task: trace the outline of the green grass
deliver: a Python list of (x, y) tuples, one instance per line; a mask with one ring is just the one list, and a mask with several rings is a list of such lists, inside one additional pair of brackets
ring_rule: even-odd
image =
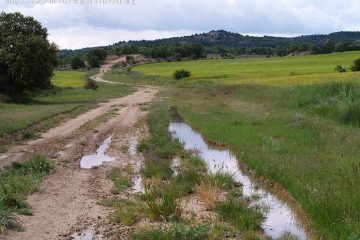
[(86, 72), (82, 71), (55, 71), (52, 80), (52, 84), (58, 87), (67, 87), (76, 88), (83, 87), (85, 83)]
[(360, 102), (360, 86), (358, 73), (338, 73), (333, 70), (336, 65), (350, 66), (354, 59), (358, 59), (359, 51), (314, 56), (240, 60), (206, 60), (187, 62), (152, 64), (135, 67), (133, 71), (141, 71), (145, 83), (150, 78), (160, 75), (158, 84), (162, 84), (166, 77), (171, 82), (170, 77), (176, 69), (183, 68), (192, 71), (193, 77), (168, 85), (167, 93), (169, 104), (177, 106), (182, 117), (212, 142), (225, 143), (240, 160), (256, 173), (282, 185), (301, 205), (316, 233), (326, 239), (360, 239), (360, 132), (358, 126), (358, 106)]
[(122, 97), (134, 91), (134, 88), (127, 86), (123, 86), (103, 84), (99, 84), (100, 87), (97, 91), (85, 89), (81, 86), (76, 88), (63, 88), (59, 91), (44, 93), (35, 97), (28, 103), (24, 104), (20, 103), (8, 103), (0, 102), (0, 136), (38, 124), (46, 120), (42, 126), (38, 129), (36, 131), (44, 130), (52, 126), (60, 123), (64, 118), (71, 117), (92, 108), (96, 107), (98, 103), (114, 98)]
[(125, 190), (126, 189), (132, 186), (132, 183), (131, 178), (128, 177), (123, 174), (122, 170), (118, 168), (113, 168), (108, 174), (108, 178), (113, 182), (113, 186), (111, 190), (112, 193), (115, 194), (119, 194)]
[(233, 87), (229, 89), (215, 86), (194, 86), (195, 89), (182, 89), (177, 92), (177, 96), (182, 99), (180, 111), (187, 120), (210, 140), (222, 143), (227, 143), (236, 155), (252, 169), (256, 170), (257, 173), (279, 183), (290, 192), (301, 204), (320, 234), (332, 238), (346, 238), (352, 235), (359, 235), (359, 221), (358, 217), (360, 202), (360, 180), (359, 176), (360, 142), (360, 130), (351, 126), (342, 125), (336, 114), (331, 116), (321, 115), (315, 110), (318, 104), (301, 105), (297, 99), (305, 99), (295, 95), (312, 92), (296, 87), (286, 89), (261, 86), (249, 86)]
[(186, 240), (200, 240), (209, 239), (209, 234), (210, 230), (209, 226), (204, 224), (202, 225), (189, 226), (182, 224), (177, 224), (169, 226), (156, 226), (156, 227), (140, 229), (135, 232), (132, 237), (133, 240), (149, 240), (153, 239), (162, 240), (175, 240), (179, 239)]
[[(134, 67), (132, 71), (144, 73), (143, 77), (145, 82), (152, 82), (156, 83), (157, 81), (151, 81), (148, 79), (156, 79), (156, 75), (162, 79), (166, 78), (171, 79), (175, 71), (179, 69), (185, 69), (191, 71), (192, 77), (179, 81), (184, 83), (205, 82), (209, 82), (229, 84), (250, 84), (283, 85), (299, 85), (341, 80), (352, 80), (358, 78), (359, 74), (353, 72), (339, 73), (334, 70), (335, 66), (340, 65), (349, 68), (355, 59), (359, 58), (360, 52), (346, 52), (323, 55), (317, 55), (294, 57), (259, 58), (249, 59), (219, 60), (203, 60), (183, 62), (174, 62), (155, 64), (150, 64)], [(113, 73), (113, 79), (121, 79), (120, 74)], [(165, 81), (161, 80), (157, 84), (163, 84)]]
[(5, 171), (0, 174), (0, 232), (1, 232), (8, 228), (17, 228), (21, 225), (13, 215), (14, 211), (21, 214), (31, 214), (29, 207), (26, 202), (26, 197), (37, 189), (37, 188), (47, 175), (50, 174), (53, 168), (52, 164), (48, 161), (46, 157), (39, 155), (37, 155), (22, 163), (13, 162)]
[(250, 205), (251, 202), (249, 200), (241, 198), (231, 198), (226, 201), (217, 203), (216, 206), (216, 210), (222, 220), (231, 222), (231, 224), (235, 226), (238, 230), (255, 231), (259, 231), (261, 228), (261, 222), (265, 219), (259, 207)]

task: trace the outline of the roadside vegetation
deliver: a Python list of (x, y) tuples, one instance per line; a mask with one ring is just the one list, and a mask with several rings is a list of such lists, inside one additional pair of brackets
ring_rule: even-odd
[(21, 224), (14, 214), (31, 214), (31, 210), (26, 202), (26, 197), (35, 191), (46, 176), (52, 172), (53, 167), (50, 161), (45, 156), (37, 155), (22, 163), (13, 162), (5, 171), (0, 173), (0, 234), (7, 229), (21, 229)]
[[(100, 204), (115, 208), (112, 217), (112, 221), (136, 227), (130, 238), (135, 239), (223, 239), (228, 236), (239, 237), (245, 237), (245, 239), (265, 239), (261, 232), (261, 223), (264, 219), (262, 207), (255, 205), (250, 205), (250, 201), (242, 196), (241, 187), (236, 187), (234, 181), (231, 176), (222, 174), (207, 175), (205, 164), (194, 152), (184, 150), (182, 146), (177, 140), (173, 139), (168, 129), (170, 117), (177, 117), (173, 109), (169, 110), (166, 104), (159, 102), (152, 105), (146, 121), (149, 127), (150, 138), (142, 140), (138, 145), (138, 150), (145, 156), (145, 162), (141, 170), (145, 192), (135, 195), (130, 199), (117, 198), (104, 201)], [(184, 199), (198, 197), (206, 207), (206, 214), (213, 217), (202, 218), (198, 217), (199, 212), (194, 212), (183, 205)], [(176, 174), (171, 166), (173, 159), (176, 155), (181, 158)], [(152, 223), (148, 225), (141, 223), (145, 218)], [(125, 174), (126, 170), (115, 174)]]
[[(341, 65), (348, 69), (356, 58), (358, 51), (317, 56), (293, 57), (277, 59), (231, 60), (216, 60), (145, 65), (133, 68), (131, 74), (139, 76), (136, 83), (166, 84), (168, 88), (169, 103), (178, 106), (179, 112), (192, 126), (203, 134), (211, 142), (225, 143), (249, 169), (254, 170), (257, 174), (279, 184), (291, 193), (294, 198), (299, 202), (318, 235), (331, 239), (356, 239), (360, 237), (358, 216), (360, 203), (359, 175), (360, 143), (359, 124), (360, 84), (357, 80), (358, 74), (354, 72), (336, 73), (334, 66)], [(171, 77), (175, 70), (183, 68), (190, 70), (194, 76), (176, 83)], [(231, 214), (225, 214), (227, 208), (222, 206), (220, 215), (224, 220)], [(120, 69), (112, 78), (122, 81)], [(159, 73), (159, 82), (150, 79), (156, 79), (155, 75)], [(256, 213), (255, 218), (260, 219)]]

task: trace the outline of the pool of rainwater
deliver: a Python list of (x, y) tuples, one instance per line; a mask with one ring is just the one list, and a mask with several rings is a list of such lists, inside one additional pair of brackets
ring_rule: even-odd
[(255, 204), (260, 204), (267, 207), (268, 211), (266, 211), (266, 219), (263, 223), (262, 227), (266, 235), (276, 238), (280, 237), (283, 233), (290, 233), (302, 240), (308, 239), (305, 229), (303, 225), (295, 213), (287, 203), (281, 200), (275, 195), (269, 192), (264, 188), (252, 181), (250, 177), (243, 173), (240, 168), (237, 158), (228, 150), (211, 148), (207, 144), (201, 134), (195, 132), (186, 122), (171, 122), (168, 130), (171, 132), (173, 137), (179, 139), (179, 141), (183, 143), (185, 149), (190, 150), (196, 150), (207, 165), (208, 174), (214, 174), (220, 172), (229, 174), (233, 176), (235, 181), (239, 183), (243, 186), (243, 194), (248, 197), (257, 196), (256, 198), (252, 198)]
[(93, 167), (99, 166), (104, 162), (109, 162), (115, 160), (115, 158), (107, 156), (105, 153), (107, 150), (111, 141), (112, 136), (110, 136), (104, 140), (104, 141), (99, 147), (94, 155), (83, 156), (80, 162), (80, 167), (84, 169), (90, 169)]

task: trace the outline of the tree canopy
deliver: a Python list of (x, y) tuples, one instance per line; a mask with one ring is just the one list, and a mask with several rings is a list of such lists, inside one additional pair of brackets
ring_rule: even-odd
[(2, 12), (0, 15), (0, 93), (11, 95), (19, 95), (27, 91), (32, 91), (36, 89), (43, 89), (51, 86), (51, 78), (57, 63), (57, 47), (54, 43), (50, 43), (47, 39), (48, 34), (46, 29), (38, 21), (31, 17), (26, 17), (19, 13), (6, 13)]
[(100, 62), (105, 60), (106, 56), (107, 56), (107, 52), (103, 49), (98, 48), (94, 48), (94, 49), (89, 50), (86, 55), (86, 58), (91, 68), (92, 67), (99, 67)]

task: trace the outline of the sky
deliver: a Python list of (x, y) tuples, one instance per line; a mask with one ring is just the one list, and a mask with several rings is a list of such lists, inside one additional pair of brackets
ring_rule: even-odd
[(38, 20), (48, 29), (49, 39), (59, 45), (61, 49), (73, 49), (96, 46), (101, 46), (115, 43), (119, 41), (136, 40), (149, 40), (175, 36), (181, 36), (217, 30), (225, 30), (248, 35), (263, 36), (261, 35), (292, 36), (322, 33), (329, 33), (339, 31), (360, 31), (360, 0), (354, 0), (220, 0), (0, 0), (0, 11), (11, 12), (18, 12), (32, 16)]

